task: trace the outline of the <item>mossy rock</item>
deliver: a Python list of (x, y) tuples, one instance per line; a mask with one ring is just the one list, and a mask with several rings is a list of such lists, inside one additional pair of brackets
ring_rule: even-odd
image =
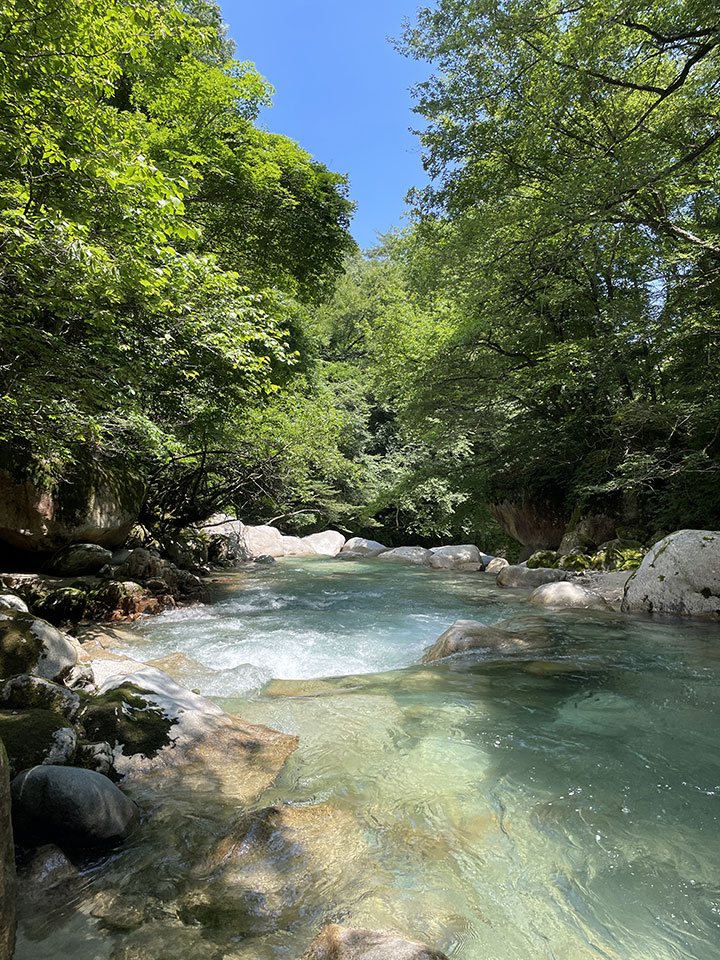
[(0, 739), (4, 742), (8, 755), (12, 776), (17, 775), (20, 771), (41, 764), (58, 751), (60, 737), (64, 744), (56, 759), (64, 763), (71, 763), (77, 744), (76, 736), (70, 729), (67, 719), (61, 715), (52, 711), (41, 709), (27, 709), (14, 711), (0, 710)]
[(590, 568), (592, 560), (590, 556), (580, 553), (569, 553), (559, 559), (555, 566), (559, 569), (574, 571), (586, 570)]
[(76, 623), (85, 616), (88, 606), (88, 596), (85, 588), (73, 587), (62, 587), (49, 593), (35, 604), (35, 613), (54, 624), (71, 623)]
[(552, 550), (542, 550), (534, 552), (527, 561), (527, 567), (531, 569), (540, 568), (549, 568), (554, 566), (558, 560), (558, 556), (556, 552)]
[(43, 648), (42, 640), (28, 629), (31, 618), (27, 615), (14, 615), (13, 611), (6, 610), (0, 616), (0, 678), (9, 678), (16, 675), (32, 673), (42, 654)]
[(636, 569), (640, 566), (646, 551), (642, 544), (635, 540), (624, 540), (618, 539), (604, 543), (593, 557), (590, 563), (593, 569), (613, 571), (628, 571)]
[(164, 712), (152, 702), (144, 691), (132, 684), (124, 684), (94, 698), (79, 712), (78, 721), (82, 726), (88, 741), (106, 741), (113, 746), (120, 745), (126, 755), (141, 754), (149, 758), (154, 757), (159, 751), (170, 743), (169, 730), (177, 721), (167, 717)]

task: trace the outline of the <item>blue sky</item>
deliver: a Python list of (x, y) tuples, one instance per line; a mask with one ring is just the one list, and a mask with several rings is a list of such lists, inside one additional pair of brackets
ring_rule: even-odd
[(417, 124), (408, 87), (427, 76), (428, 65), (404, 59), (386, 38), (399, 36), (404, 18), (412, 19), (419, 4), (414, 0), (294, 0), (266, 0), (262, 3), (239, 0), (220, 0), (223, 16), (229, 26), (229, 35), (237, 42), (237, 59), (251, 60), (276, 88), (273, 108), (262, 113), (261, 121), (269, 130), (289, 136), (330, 169), (350, 175), (352, 199), (358, 204), (352, 232), (363, 249), (374, 245), (378, 234), (403, 223), (404, 197), (409, 188), (425, 182), (417, 139), (408, 130)]

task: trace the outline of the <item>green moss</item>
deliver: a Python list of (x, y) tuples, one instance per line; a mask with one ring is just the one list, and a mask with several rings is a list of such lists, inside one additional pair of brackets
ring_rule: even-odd
[(81, 711), (78, 718), (84, 729), (87, 741), (106, 741), (112, 745), (121, 744), (128, 755), (141, 754), (147, 757), (153, 757), (164, 747), (170, 743), (169, 730), (178, 721), (167, 718), (161, 710), (150, 702), (144, 692), (132, 684), (125, 684), (92, 699)]
[(59, 730), (69, 727), (67, 719), (52, 711), (41, 709), (27, 709), (15, 711), (0, 710), (0, 737), (5, 745), (13, 774), (25, 769), (42, 763), (49, 749), (53, 744), (53, 735)]
[(78, 589), (74, 587), (62, 587), (49, 593), (36, 603), (35, 608), (37, 615), (55, 624), (79, 621), (85, 614), (87, 607), (87, 594), (86, 589)]
[(0, 616), (0, 678), (8, 678), (21, 674), (31, 673), (40, 658), (43, 647), (42, 641), (31, 632), (30, 626), (35, 618), (29, 615), (11, 611), (4, 611)]
[(556, 565), (557, 569), (562, 569), (574, 571), (583, 570), (590, 568), (592, 560), (589, 556), (579, 553), (571, 553), (560, 558)]
[(550, 550), (536, 551), (527, 561), (527, 565), (530, 569), (551, 567), (557, 562), (557, 552)]

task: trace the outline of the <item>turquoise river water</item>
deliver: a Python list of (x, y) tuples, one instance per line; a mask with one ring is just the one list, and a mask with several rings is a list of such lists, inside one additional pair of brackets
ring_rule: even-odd
[[(245, 870), (212, 875), (199, 868), (209, 844), (239, 812), (208, 791), (137, 796), (147, 815), (142, 829), (107, 861), (86, 864), (53, 900), (25, 905), (16, 960), (299, 960), (313, 935), (327, 922), (398, 929), (461, 960), (720, 960), (720, 629), (716, 625), (580, 611), (546, 612), (528, 605), (525, 593), (499, 589), (490, 575), (438, 572), (379, 561), (287, 560), (221, 576), (217, 602), (148, 619), (129, 632), (128, 654), (145, 661), (183, 653), (167, 665), (178, 679), (248, 720), (300, 736), (300, 743), (273, 784), (253, 804), (253, 810), (284, 804), (300, 809), (320, 804), (334, 812), (302, 848), (270, 840)], [(544, 641), (530, 659), (487, 660), (477, 654), (420, 667), (422, 652), (451, 622), (464, 617), (494, 623), (508, 618)], [(121, 909), (98, 909), (108, 890), (122, 893)]]

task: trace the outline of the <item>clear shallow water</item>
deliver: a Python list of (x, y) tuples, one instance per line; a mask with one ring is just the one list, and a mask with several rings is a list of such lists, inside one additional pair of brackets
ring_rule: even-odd
[[(184, 653), (172, 666), (179, 678), (245, 718), (300, 736), (300, 744), (273, 785), (246, 811), (207, 791), (158, 796), (136, 789), (148, 816), (141, 832), (105, 865), (85, 865), (72, 895), (77, 909), (47, 905), (22, 936), (17, 960), (72, 956), (84, 960), (267, 960), (299, 958), (315, 932), (326, 922), (400, 929), (443, 950), (454, 960), (720, 960), (720, 630), (716, 626), (571, 612), (540, 615), (520, 594), (496, 589), (493, 579), (473, 574), (447, 574), (377, 562), (287, 561), (222, 580), (223, 598), (213, 606), (157, 617), (133, 631), (128, 652), (144, 661)], [(539, 661), (488, 662), (472, 656), (419, 668), (422, 650), (456, 618), (486, 620), (531, 616), (520, 623), (547, 638)], [(274, 831), (258, 847), (247, 841), (220, 863), (209, 854), (236, 818), (286, 803), (302, 818), (296, 834)], [(102, 897), (119, 890), (126, 914), (103, 910)], [(319, 831), (310, 815), (323, 804)]]

